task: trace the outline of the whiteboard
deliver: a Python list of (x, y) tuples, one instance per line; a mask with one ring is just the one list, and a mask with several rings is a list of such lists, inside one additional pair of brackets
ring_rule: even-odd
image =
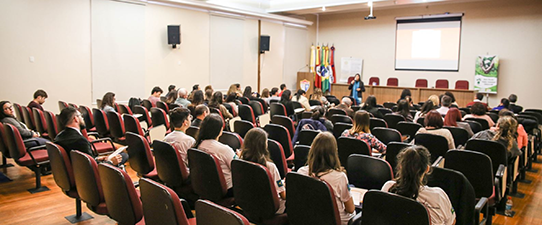
[(341, 73), (339, 79), (338, 77), (338, 82), (345, 83), (347, 82), (349, 77), (353, 76), (356, 74), (360, 74), (360, 76), (362, 75), (363, 63), (363, 59), (351, 57), (342, 57), (341, 60)]

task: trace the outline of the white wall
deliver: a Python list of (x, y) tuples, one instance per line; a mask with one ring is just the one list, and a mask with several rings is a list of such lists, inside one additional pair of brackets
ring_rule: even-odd
[[(519, 96), (518, 104), (522, 105), (528, 108), (542, 108), (542, 99), (538, 96), (537, 91), (542, 80), (541, 72), (542, 42), (542, 2), (535, 0), (519, 0), (515, 1), (495, 0), (469, 3), (430, 5), (426, 9), (425, 5), (396, 9), (375, 9), (376, 20), (365, 21), (363, 17), (369, 12), (362, 12), (328, 15), (320, 15), (318, 36), (321, 43), (334, 43), (337, 49), (335, 57), (338, 67), (335, 71), (340, 71), (340, 58), (349, 56), (358, 57), (364, 59), (363, 80), (366, 84), (371, 76), (380, 77), (382, 86), (389, 77), (398, 77), (400, 86), (413, 87), (417, 78), (424, 78), (428, 79), (429, 86), (434, 86), (436, 79), (448, 79), (452, 89), (456, 80), (469, 80), (472, 89), (473, 81), (475, 60), (478, 55), (495, 54), (500, 57), (500, 65), (498, 89), (498, 94), (490, 96), (490, 105), (495, 106), (503, 98), (514, 92)], [(460, 55), (460, 68), (458, 72), (436, 72), (394, 71), (396, 17), (444, 13), (445, 12), (461, 12), (465, 13), (463, 18)]]

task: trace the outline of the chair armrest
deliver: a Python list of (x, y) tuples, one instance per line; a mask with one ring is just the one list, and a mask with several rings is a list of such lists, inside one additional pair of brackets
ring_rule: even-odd
[(348, 225), (361, 225), (362, 213), (361, 211), (360, 213), (356, 214), (348, 221)]
[(112, 138), (100, 138), (102, 139), (98, 139), (90, 141), (93, 152), (94, 150), (95, 155), (104, 155), (107, 153), (101, 154), (97, 151), (97, 148), (92, 144), (99, 142), (108, 142), (110, 143), (113, 150), (115, 150), (115, 147), (112, 140), (110, 139)]
[(182, 207), (183, 205), (184, 212), (188, 220), (189, 219), (194, 218), (194, 216), (187, 201), (184, 199), (180, 199), (181, 203)]
[(440, 156), (439, 156), (432, 165), (432, 166), (436, 167), (440, 167), (439, 166), (444, 159), (444, 157)]
[(502, 164), (500, 164), (497, 171), (496, 170), (495, 176), (498, 177), (503, 177), (505, 172), (506, 167)]
[[(483, 213), (484, 215), (488, 215), (488, 206), (487, 208), (488, 199), (484, 197), (483, 197), (476, 203), (475, 207), (474, 216), (475, 223), (473, 224), (485, 224), (487, 219), (488, 218), (483, 218), (483, 221), (480, 221), (480, 213)], [(484, 210), (484, 212), (481, 211)]]
[(95, 138), (99, 138), (99, 134), (96, 132), (87, 132), (87, 135), (90, 136), (94, 136)]
[(500, 164), (496, 173), (495, 174), (495, 191), (496, 201), (494, 202), (500, 202), (501, 199), (505, 196), (507, 175), (506, 174), (506, 170), (507, 168), (502, 164)]
[[(46, 146), (45, 145), (41, 145), (39, 146), (35, 146), (28, 149), (27, 148), (27, 152), (30, 156), (35, 165), (41, 164), (39, 163), (35, 160), (35, 159), (32, 154), (32, 151), (44, 149), (46, 149)], [(45, 163), (49, 161), (50, 160), (47, 160), (43, 162), (41, 163)]]
[(39, 143), (35, 138), (31, 138), (29, 139), (23, 140), (23, 143), (27, 144), (25, 143), (35, 142), (36, 145), (39, 145)]

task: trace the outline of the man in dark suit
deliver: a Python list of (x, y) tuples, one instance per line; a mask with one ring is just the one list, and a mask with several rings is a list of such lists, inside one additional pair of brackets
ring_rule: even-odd
[[(85, 124), (80, 112), (78, 112), (74, 107), (69, 107), (62, 110), (58, 118), (59, 118), (60, 124), (65, 128), (56, 137), (54, 141), (55, 143), (60, 145), (67, 151), (77, 150), (87, 154), (95, 158), (97, 162), (104, 162), (109, 163), (113, 165), (117, 165), (122, 164), (128, 159), (128, 155), (124, 153), (119, 154), (111, 158), (111, 161), (107, 160), (107, 156), (98, 156), (92, 151), (90, 142), (82, 134), (80, 130), (85, 128)], [(70, 156), (69, 151), (67, 156)]]
[(513, 94), (511, 94), (508, 99), (509, 99), (510, 102), (509, 109), (515, 113), (516, 114), (522, 111), (523, 111), (523, 107), (518, 105), (516, 105), (517, 97), (517, 95)]

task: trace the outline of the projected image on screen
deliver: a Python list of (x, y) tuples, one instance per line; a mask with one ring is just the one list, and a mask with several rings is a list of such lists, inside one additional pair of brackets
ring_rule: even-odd
[(396, 70), (424, 70), (447, 71), (458, 71), (459, 67), (459, 56), (461, 25), (461, 17), (448, 17), (444, 18), (420, 19), (397, 20), (396, 47), (396, 57), (395, 66)]

